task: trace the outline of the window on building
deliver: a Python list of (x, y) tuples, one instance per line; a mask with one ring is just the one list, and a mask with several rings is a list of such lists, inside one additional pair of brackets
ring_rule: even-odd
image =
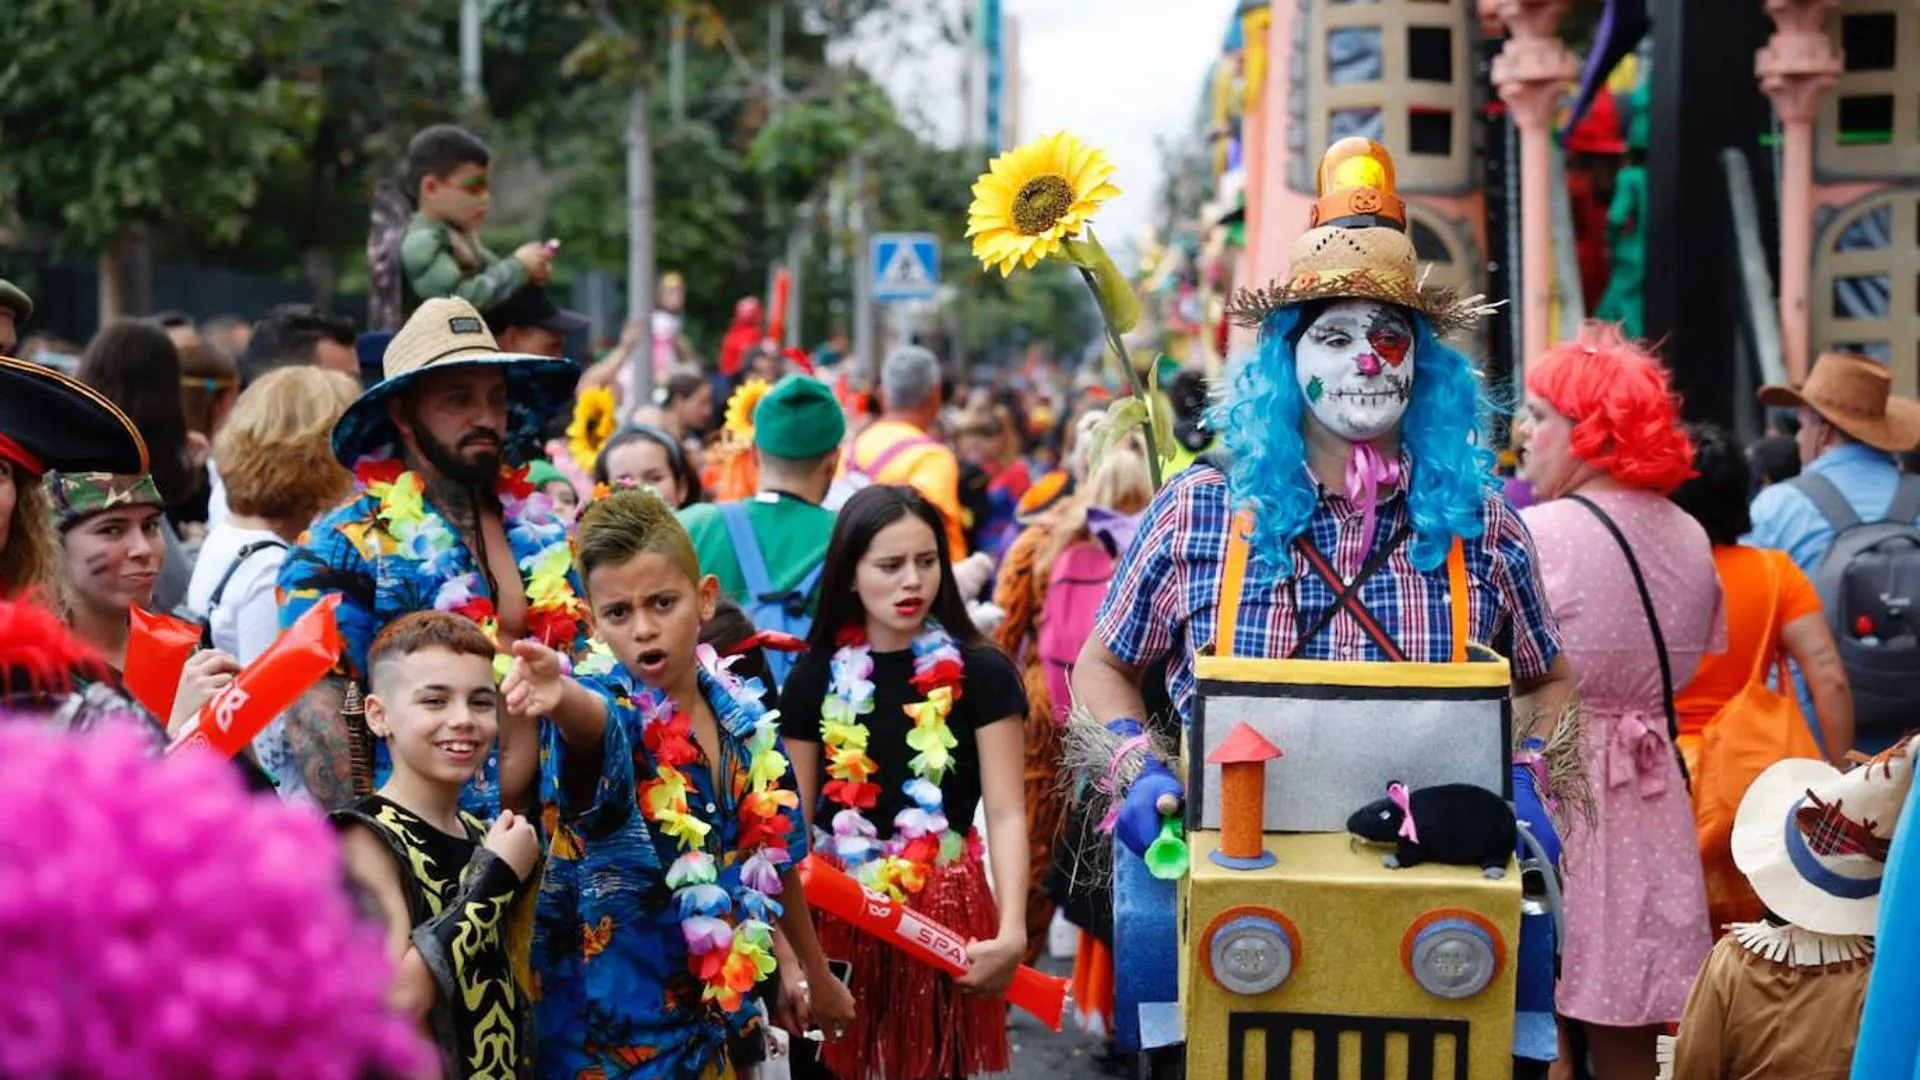
[[(1399, 183), (1406, 192), (1460, 194), (1476, 190), (1470, 123), (1476, 106), (1471, 47), (1477, 21), (1476, 6), (1467, 0), (1431, 0), (1358, 3), (1345, 0), (1285, 0), (1300, 6), (1303, 32), (1295, 37), (1292, 64), (1305, 74), (1306, 92), (1293, 101), (1305, 145), (1320, 148), (1346, 136), (1373, 137), (1395, 151)], [(1298, 190), (1312, 190), (1312, 167), (1295, 163), (1288, 171), (1289, 182)]]
[(1821, 227), (1816, 241), (1810, 302), (1814, 353), (1835, 349), (1858, 352), (1890, 365), (1896, 393), (1913, 395), (1920, 376), (1920, 245), (1894, 242), (1895, 237), (1915, 237), (1920, 229), (1920, 187), (1881, 189), (1837, 210)]
[(1416, 106), (1409, 111), (1409, 152), (1417, 155), (1446, 156), (1451, 153), (1452, 145), (1453, 115), (1450, 110), (1420, 107)]
[(1327, 34), (1327, 66), (1329, 83), (1336, 86), (1379, 81), (1383, 77), (1384, 61), (1379, 27), (1355, 27), (1331, 28)]
[(1384, 142), (1385, 138), (1384, 111), (1378, 108), (1334, 109), (1329, 115), (1329, 141), (1337, 141), (1348, 137), (1357, 136)]
[(1841, 97), (1838, 102), (1839, 139), (1842, 145), (1885, 145), (1894, 141), (1895, 98), (1891, 94)]
[(1453, 80), (1453, 36), (1451, 28), (1443, 26), (1412, 25), (1407, 28), (1408, 47), (1407, 51), (1408, 79), (1415, 81), (1449, 83)]
[(1845, 61), (1832, 89), (1822, 96), (1816, 127), (1815, 178), (1824, 181), (1881, 180), (1903, 182), (1920, 173), (1920, 65), (1899, 63), (1920, 41), (1920, 5), (1911, 0), (1850, 0), (1825, 23), (1832, 44)]
[(1845, 70), (1851, 72), (1894, 70), (1898, 38), (1898, 17), (1889, 11), (1876, 13), (1842, 14), (1840, 18), (1841, 45), (1844, 53)]

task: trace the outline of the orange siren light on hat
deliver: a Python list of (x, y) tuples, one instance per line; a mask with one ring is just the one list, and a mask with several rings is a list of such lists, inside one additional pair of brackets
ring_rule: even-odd
[(1385, 147), (1364, 137), (1350, 137), (1336, 142), (1323, 155), (1317, 173), (1317, 197), (1311, 208), (1307, 229), (1293, 243), (1288, 276), (1262, 288), (1238, 290), (1225, 309), (1233, 323), (1260, 330), (1277, 310), (1310, 302), (1350, 299), (1371, 300), (1395, 305), (1423, 317), (1441, 338), (1467, 329), (1495, 307), (1478, 295), (1460, 297), (1451, 289), (1428, 284), (1408, 231), (1407, 205), (1397, 192), (1394, 162)]

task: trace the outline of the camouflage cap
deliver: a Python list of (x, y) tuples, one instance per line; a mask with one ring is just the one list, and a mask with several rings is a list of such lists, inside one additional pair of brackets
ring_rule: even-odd
[(150, 474), (117, 474), (105, 472), (55, 472), (48, 474), (44, 482), (56, 527), (63, 531), (85, 518), (107, 511), (126, 507), (146, 505), (159, 508), (165, 505)]

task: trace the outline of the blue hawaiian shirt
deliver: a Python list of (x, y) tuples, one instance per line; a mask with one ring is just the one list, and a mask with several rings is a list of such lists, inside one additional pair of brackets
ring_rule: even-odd
[[(328, 593), (342, 596), (335, 616), (345, 647), (339, 672), (366, 685), (366, 659), (373, 638), (392, 620), (412, 612), (434, 608), (466, 615), (494, 634), (492, 596), (469, 546), (455, 537), (383, 519), (381, 498), (364, 489), (316, 521), (283, 562), (277, 583), (281, 598), (280, 619), (284, 629)], [(528, 632), (564, 652), (584, 653), (588, 634), (577, 598), (584, 595), (571, 565), (566, 526), (544, 494), (518, 498), (502, 486), (503, 522), (515, 561), (520, 565), (528, 602)], [(462, 793), (461, 809), (490, 821), (500, 812), (497, 744)], [(384, 743), (375, 745), (375, 787), (384, 783), (392, 768)], [(423, 496), (422, 503), (428, 524), (445, 522)]]
[[(757, 1031), (758, 1017), (749, 996), (732, 1014), (700, 1001), (702, 985), (688, 968), (688, 951), (664, 876), (681, 851), (678, 840), (650, 829), (638, 806), (638, 789), (655, 771), (642, 738), (642, 725), (655, 694), (622, 671), (580, 675), (583, 684), (606, 699), (609, 708), (592, 805), (570, 807), (562, 780), (567, 751), (556, 727), (543, 723), (542, 778), (543, 824), (551, 842), (536, 917), (533, 948), (539, 1077), (629, 1080), (703, 1077), (725, 1065), (727, 1039)], [(689, 802), (714, 827), (706, 840), (719, 868), (719, 884), (735, 897), (741, 892), (738, 801), (750, 791), (747, 742), (754, 720), (704, 671), (700, 685), (720, 724), (720, 777), (702, 761), (683, 768), (695, 788)], [(796, 809), (786, 847), (795, 864), (807, 854), (804, 829)], [(791, 767), (781, 785), (797, 791)]]

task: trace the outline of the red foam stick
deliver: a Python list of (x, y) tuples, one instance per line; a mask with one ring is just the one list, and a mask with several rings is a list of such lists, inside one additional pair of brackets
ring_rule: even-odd
[[(964, 937), (876, 891), (868, 889), (843, 872), (811, 855), (799, 864), (798, 871), (809, 906), (828, 912), (911, 956), (956, 976), (965, 974), (972, 964)], [(1068, 980), (1042, 973), (1025, 964), (1017, 969), (1004, 998), (1038, 1018), (1055, 1032), (1061, 1030), (1068, 990)]]
[(170, 718), (183, 668), (200, 642), (201, 629), (191, 623), (165, 614), (150, 612), (135, 607), (130, 610), (130, 629), (123, 682), (127, 690), (155, 717), (164, 723)]
[(169, 754), (188, 747), (203, 747), (230, 759), (331, 669), (343, 647), (334, 616), (341, 597), (329, 595), (306, 612), (209, 702), (169, 747)]
[(791, 271), (783, 267), (775, 272), (772, 290), (772, 299), (766, 335), (769, 340), (776, 343), (784, 341), (789, 314), (792, 280)]

